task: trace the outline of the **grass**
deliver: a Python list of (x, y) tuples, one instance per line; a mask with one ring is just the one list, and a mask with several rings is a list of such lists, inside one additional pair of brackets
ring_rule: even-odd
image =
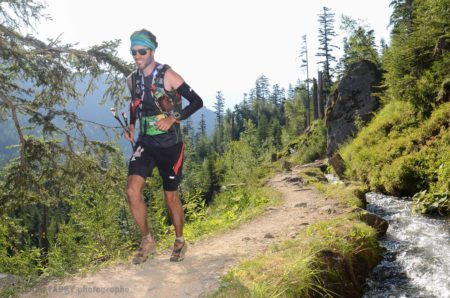
[[(334, 297), (338, 296), (351, 297), (360, 295), (364, 278), (379, 261), (379, 249), (375, 230), (359, 220), (358, 213), (348, 213), (332, 220), (323, 220), (311, 225), (294, 239), (283, 242), (274, 246), (266, 252), (253, 259), (244, 261), (232, 269), (224, 276), (220, 288), (210, 297)], [(300, 175), (301, 179), (313, 185), (327, 196), (335, 198), (342, 204), (351, 208), (363, 206), (364, 186), (357, 184), (342, 185), (344, 184), (331, 185), (321, 183), (323, 175), (318, 169), (304, 169)]]
[(345, 216), (337, 219), (322, 221), (312, 225), (298, 235), (296, 239), (287, 241), (273, 247), (267, 252), (251, 260), (244, 261), (234, 268), (224, 277), (220, 289), (210, 297), (334, 297), (338, 295), (344, 296), (359, 290), (362, 280), (358, 285), (346, 286), (357, 276), (361, 276), (362, 268), (369, 270), (378, 263), (378, 246), (375, 231), (365, 224), (357, 220), (355, 216)]
[[(214, 203), (202, 210), (202, 215), (197, 220), (185, 223), (184, 235), (188, 241), (194, 242), (209, 235), (218, 234), (235, 227), (246, 221), (251, 219), (263, 213), (266, 206), (274, 206), (280, 203), (280, 194), (268, 187), (254, 186), (240, 187), (222, 192), (215, 199)], [(96, 272), (108, 266), (129, 263), (129, 256), (134, 250), (132, 243), (127, 243), (122, 255), (117, 255), (95, 265), (81, 268), (74, 273), (70, 272), (63, 272), (65, 277), (82, 274), (88, 272)], [(45, 282), (48, 278), (42, 278), (38, 279), (32, 278), (32, 279), (20, 281), (20, 285), (3, 288), (0, 292), (0, 297), (13, 297), (26, 290)], [(164, 235), (160, 235), (158, 242), (158, 250), (162, 250), (170, 247), (173, 243), (173, 226), (169, 226)]]
[[(369, 186), (371, 190), (399, 196), (411, 196), (424, 191), (428, 193), (427, 197), (419, 196), (422, 200), (416, 202), (421, 205), (417, 210), (422, 213), (433, 213), (449, 214), (450, 194), (450, 102), (438, 106), (428, 118), (421, 118), (412, 105), (405, 102), (395, 101), (389, 103), (380, 111), (369, 125), (361, 130), (357, 137), (339, 150), (347, 166), (346, 175), (348, 179), (361, 181)], [(435, 209), (436, 203), (441, 207)]]
[[(280, 194), (271, 188), (265, 187), (249, 186), (251, 187), (241, 187), (223, 192), (218, 195), (212, 205), (205, 210), (205, 216), (195, 221), (186, 223), (184, 229), (184, 235), (187, 240), (191, 242), (197, 241), (209, 235), (215, 235), (236, 227), (245, 222), (263, 213), (266, 207), (278, 205), (281, 203)], [(158, 246), (160, 250), (169, 247), (173, 244), (173, 225), (170, 230), (164, 237), (159, 240)]]
[[(325, 122), (322, 118), (314, 121), (310, 128), (301, 135), (296, 139), (291, 142), (277, 155), (278, 159), (282, 158), (286, 158), (290, 162), (297, 164), (303, 164), (311, 162), (324, 156), (326, 149), (326, 129)], [(292, 149), (294, 153), (290, 154)]]

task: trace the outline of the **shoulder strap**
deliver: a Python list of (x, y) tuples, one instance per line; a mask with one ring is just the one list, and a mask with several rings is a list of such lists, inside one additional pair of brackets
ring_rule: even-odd
[(129, 89), (131, 95), (130, 108), (130, 124), (135, 125), (136, 119), (140, 118), (138, 109), (141, 108), (142, 98), (143, 93), (142, 86), (143, 79), (141, 73), (137, 69), (131, 73), (127, 78), (127, 85)]
[(152, 90), (157, 87), (159, 88), (163, 88), (164, 90), (164, 79), (165, 73), (170, 67), (169, 65), (165, 64), (158, 64), (156, 67), (156, 73), (153, 78), (152, 83), (153, 86)]

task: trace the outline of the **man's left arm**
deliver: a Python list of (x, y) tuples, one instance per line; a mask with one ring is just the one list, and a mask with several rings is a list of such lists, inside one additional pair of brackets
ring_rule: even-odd
[[(188, 100), (189, 104), (182, 109), (178, 115), (173, 115), (160, 121), (161, 127), (157, 125), (158, 128), (162, 130), (168, 130), (176, 122), (186, 119), (191, 115), (198, 110), (203, 106), (203, 102), (200, 96), (184, 81), (182, 77), (170, 68), (166, 71), (164, 79), (165, 83), (165, 88), (168, 90), (176, 90), (180, 95)], [(167, 128), (165, 119), (170, 119), (173, 121)]]

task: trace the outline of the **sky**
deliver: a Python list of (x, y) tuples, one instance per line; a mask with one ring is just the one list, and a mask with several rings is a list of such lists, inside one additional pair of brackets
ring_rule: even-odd
[[(231, 109), (243, 100), (243, 94), (254, 88), (256, 79), (263, 74), (269, 78), (270, 85), (277, 84), (286, 89), (298, 81), (306, 79), (306, 73), (300, 69), (301, 61), (299, 57), (302, 44), (301, 35), (307, 35), (310, 76), (316, 76), (319, 67), (315, 55), (318, 48), (318, 15), (326, 5), (335, 15), (335, 30), (338, 35), (331, 42), (340, 47), (345, 33), (339, 29), (341, 14), (360, 20), (374, 30), (378, 43), (381, 37), (389, 41), (389, 18), (391, 13), (390, 0), (315, 0), (311, 1), (289, 0), (158, 0), (129, 0), (125, 1), (97, 0), (46, 0), (48, 7), (44, 12), (51, 16), (52, 21), (43, 21), (36, 27), (38, 39), (59, 38), (62, 42), (76, 44), (77, 48), (86, 49), (103, 41), (121, 39), (122, 43), (118, 50), (118, 56), (132, 63), (132, 58), (129, 52), (129, 37), (132, 32), (144, 28), (149, 30), (156, 35), (159, 45), (154, 56), (158, 62), (169, 64), (203, 99), (206, 107), (213, 108), (217, 91), (221, 91), (225, 98), (225, 107)], [(338, 49), (334, 54), (338, 58), (342, 55)]]

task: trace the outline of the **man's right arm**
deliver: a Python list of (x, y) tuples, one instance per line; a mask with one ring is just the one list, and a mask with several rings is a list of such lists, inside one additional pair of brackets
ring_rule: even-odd
[(128, 126), (128, 132), (125, 133), (125, 138), (130, 141), (134, 141), (134, 135), (137, 110), (137, 106), (135, 106), (133, 90), (133, 73), (126, 78), (127, 85), (131, 95), (131, 100), (130, 105), (129, 116), (130, 122)]

